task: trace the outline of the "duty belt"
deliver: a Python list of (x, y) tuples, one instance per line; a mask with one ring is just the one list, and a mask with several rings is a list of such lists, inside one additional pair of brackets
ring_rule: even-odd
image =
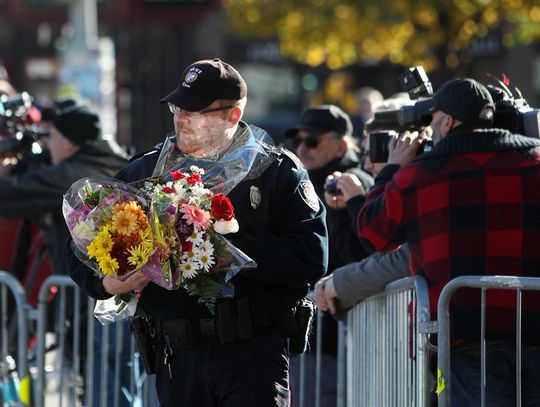
[(216, 318), (179, 318), (167, 320), (156, 321), (156, 331), (161, 335), (166, 336), (171, 343), (171, 346), (180, 347), (193, 347), (197, 342), (200, 337), (217, 336), (222, 344), (253, 338), (255, 330), (270, 329), (273, 324), (269, 317), (262, 315), (252, 315), (248, 305), (248, 298), (232, 302), (226, 302), (216, 305)]

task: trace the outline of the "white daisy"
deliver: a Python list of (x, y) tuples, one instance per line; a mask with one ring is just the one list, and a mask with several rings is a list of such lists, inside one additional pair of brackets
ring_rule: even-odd
[(215, 264), (214, 257), (206, 252), (203, 251), (199, 257), (199, 262), (200, 268), (201, 268), (206, 272), (208, 272), (213, 265)]
[(194, 250), (189, 251), (183, 252), (182, 256), (182, 260), (189, 261), (196, 261), (197, 257), (197, 252)]
[(187, 241), (189, 241), (193, 243), (193, 246), (200, 246), (204, 241), (204, 233), (196, 229), (195, 227), (192, 233), (188, 238), (187, 236)]
[(214, 247), (212, 244), (210, 240), (204, 240), (202, 244), (199, 246), (200, 250), (208, 255), (213, 255), (214, 251)]
[(190, 279), (196, 276), (197, 274), (197, 266), (194, 262), (190, 261), (184, 261), (186, 262), (181, 262), (180, 267), (181, 273), (182, 271), (182, 276), (186, 279)]

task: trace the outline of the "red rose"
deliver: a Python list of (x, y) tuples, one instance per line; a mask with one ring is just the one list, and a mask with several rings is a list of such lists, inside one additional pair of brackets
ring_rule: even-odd
[(185, 178), (185, 174), (178, 170), (174, 171), (173, 170), (170, 174), (172, 178), (176, 181), (180, 180), (184, 178)]
[(223, 220), (228, 221), (234, 218), (234, 208), (229, 198), (221, 194), (217, 194), (212, 198), (211, 203), (211, 209), (213, 217), (218, 220)]
[(203, 181), (202, 180), (201, 175), (198, 173), (192, 173), (187, 179), (188, 184), (190, 185), (194, 185), (195, 183)]
[(173, 193), (177, 191), (173, 188), (167, 186), (162, 189), (162, 192), (167, 193)]

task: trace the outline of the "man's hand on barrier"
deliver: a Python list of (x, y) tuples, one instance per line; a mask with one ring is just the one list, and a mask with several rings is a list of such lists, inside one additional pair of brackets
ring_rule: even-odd
[(148, 277), (141, 272), (136, 272), (124, 281), (111, 277), (103, 277), (103, 286), (106, 291), (110, 294), (114, 295), (128, 293), (137, 290), (141, 290), (151, 281)]
[(333, 299), (337, 296), (333, 281), (333, 276), (329, 276), (323, 278), (316, 283), (315, 288), (315, 302), (318, 308), (324, 311), (330, 310), (333, 315), (336, 311)]

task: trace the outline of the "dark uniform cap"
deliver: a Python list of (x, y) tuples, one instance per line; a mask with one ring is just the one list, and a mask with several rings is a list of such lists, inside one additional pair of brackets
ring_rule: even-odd
[(75, 105), (69, 105), (63, 109), (57, 110), (52, 123), (60, 132), (65, 137), (77, 145), (82, 145), (87, 142), (99, 139), (101, 135), (101, 125), (98, 115), (90, 111), (86, 106), (74, 104)]
[(454, 117), (464, 124), (470, 125), (483, 124), (489, 124), (492, 122), (495, 109), (493, 100), (487, 88), (475, 80), (467, 78), (462, 78), (449, 81), (442, 85), (433, 97), (417, 102), (419, 108), (426, 111), (430, 114), (438, 110), (442, 111)]
[(337, 106), (333, 105), (320, 105), (322, 106), (309, 107), (304, 113), (301, 122), (286, 132), (286, 137), (295, 137), (299, 130), (303, 130), (311, 134), (320, 134), (332, 131), (335, 131), (339, 136), (352, 135), (352, 124), (349, 115)]
[(176, 89), (161, 100), (161, 102), (169, 102), (179, 107), (184, 110), (194, 112), (199, 111), (205, 108), (215, 101), (220, 99), (231, 100), (239, 100), (247, 96), (247, 86), (244, 80), (236, 69), (217, 58), (210, 60), (204, 60), (198, 61), (192, 64), (185, 69), (182, 75), (181, 81)]

